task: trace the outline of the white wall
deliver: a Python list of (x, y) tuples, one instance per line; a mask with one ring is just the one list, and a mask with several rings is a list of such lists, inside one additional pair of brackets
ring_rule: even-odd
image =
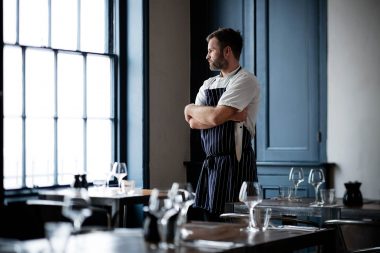
[(149, 27), (150, 31), (149, 36), (150, 44), (149, 48), (150, 52), (150, 75), (150, 152), (150, 181), (151, 187), (165, 187), (170, 186), (173, 181), (185, 182), (186, 178), (186, 171), (182, 161), (188, 161), (190, 152), (190, 130), (184, 119), (183, 112), (184, 106), (190, 102), (190, 0), (155, 0), (149, 2), (150, 16)]
[(329, 161), (337, 163), (338, 168), (335, 172), (335, 185), (338, 197), (342, 197), (345, 191), (344, 182), (357, 180), (362, 182), (361, 190), (364, 198), (373, 198), (380, 199), (380, 71), (380, 0), (328, 0), (328, 128), (327, 153)]

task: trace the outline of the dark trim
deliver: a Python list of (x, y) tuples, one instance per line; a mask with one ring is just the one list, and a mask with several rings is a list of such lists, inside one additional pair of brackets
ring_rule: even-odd
[(319, 76), (319, 86), (320, 88), (319, 93), (320, 106), (319, 110), (320, 124), (319, 129), (322, 134), (320, 144), (320, 153), (319, 160), (322, 162), (327, 160), (327, 115), (328, 111), (327, 106), (327, 48), (327, 4), (326, 0), (320, 0), (319, 3), (319, 39), (319, 67), (320, 71)]
[[(2, 150), (0, 157), (1, 168), (0, 171), (0, 207), (3, 206), (4, 202), (4, 196), (3, 171), (4, 166), (3, 165), (3, 157), (4, 153)], [(3, 130), (3, 119), (4, 115), (3, 108), (3, 69), (5, 68), (1, 68), (1, 73), (0, 92), (0, 96), (1, 112), (2, 116), (1, 117), (1, 124)], [(1, 59), (0, 59), (3, 64), (3, 50), (4, 46), (3, 37), (3, 29), (1, 26), (1, 31), (0, 35), (3, 47), (2, 48), (0, 55)], [(1, 145), (3, 151), (3, 134), (4, 132), (2, 130), (1, 135)], [(1, 13), (3, 13), (3, 0), (1, 0), (0, 9)]]
[(127, 61), (128, 57), (127, 46), (127, 18), (128, 20), (127, 11), (127, 1), (122, 0), (118, 0), (118, 10), (117, 17), (119, 26), (117, 28), (118, 40), (117, 38), (118, 44), (116, 47), (117, 53), (119, 56), (118, 75), (119, 79), (117, 84), (115, 97), (117, 106), (115, 113), (116, 114), (117, 122), (115, 122), (116, 132), (116, 146), (115, 160), (123, 161), (127, 161), (127, 131), (123, 130), (127, 128), (127, 86), (128, 74)]
[(149, 125), (150, 113), (149, 106), (150, 108), (149, 83), (149, 23), (149, 0), (143, 0), (143, 8), (142, 13), (143, 17), (143, 145), (142, 149), (143, 155), (143, 169), (142, 173), (143, 179), (143, 188), (150, 188), (150, 169), (149, 165), (150, 157), (150, 144)]
[(303, 162), (295, 161), (293, 162), (289, 161), (285, 161), (281, 162), (256, 162), (257, 166), (264, 167), (330, 167), (335, 165), (333, 163), (329, 163), (311, 162)]

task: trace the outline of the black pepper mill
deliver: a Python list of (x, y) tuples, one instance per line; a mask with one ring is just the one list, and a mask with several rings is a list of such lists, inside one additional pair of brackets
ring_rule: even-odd
[(144, 207), (144, 211), (146, 218), (145, 216), (143, 227), (145, 241), (152, 244), (158, 244), (160, 241), (160, 239), (157, 224), (157, 219), (154, 215), (150, 213), (147, 207)]
[(81, 186), (80, 175), (74, 175), (74, 179), (73, 188), (81, 188)]
[(346, 190), (343, 197), (343, 201), (344, 205), (349, 206), (362, 206), (363, 204), (363, 199), (362, 194), (360, 190), (361, 183), (356, 181), (354, 182), (349, 181), (349, 182), (344, 183)]
[(89, 189), (88, 188), (88, 183), (86, 178), (86, 174), (82, 174), (84, 175), (81, 175), (81, 188)]

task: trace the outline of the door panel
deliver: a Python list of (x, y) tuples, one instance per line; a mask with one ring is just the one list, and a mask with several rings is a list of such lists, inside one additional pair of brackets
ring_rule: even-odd
[(285, 1), (281, 0), (258, 0), (257, 5), (257, 75), (262, 88), (260, 110), (257, 126), (258, 161), (319, 161), (319, 142), (318, 138), (319, 124), (319, 95), (318, 91), (319, 83), (318, 75), (319, 71), (318, 14), (318, 1), (289, 0)]

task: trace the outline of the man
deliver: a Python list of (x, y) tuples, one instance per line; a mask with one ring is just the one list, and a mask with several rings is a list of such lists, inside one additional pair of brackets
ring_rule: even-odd
[(203, 211), (206, 220), (215, 221), (224, 210), (224, 206), (226, 202), (238, 201), (240, 187), (243, 181), (257, 181), (256, 160), (251, 141), (255, 133), (255, 123), (259, 100), (259, 86), (255, 76), (240, 66), (239, 60), (243, 44), (242, 38), (239, 32), (229, 28), (220, 28), (209, 35), (206, 39), (208, 43), (208, 52), (206, 58), (212, 71), (221, 71), (217, 76), (212, 77), (205, 81), (198, 92), (195, 103), (187, 105), (184, 110), (185, 118), (191, 128), (201, 130), (202, 146), (206, 154), (196, 191), (196, 195), (194, 207), (199, 208)]

